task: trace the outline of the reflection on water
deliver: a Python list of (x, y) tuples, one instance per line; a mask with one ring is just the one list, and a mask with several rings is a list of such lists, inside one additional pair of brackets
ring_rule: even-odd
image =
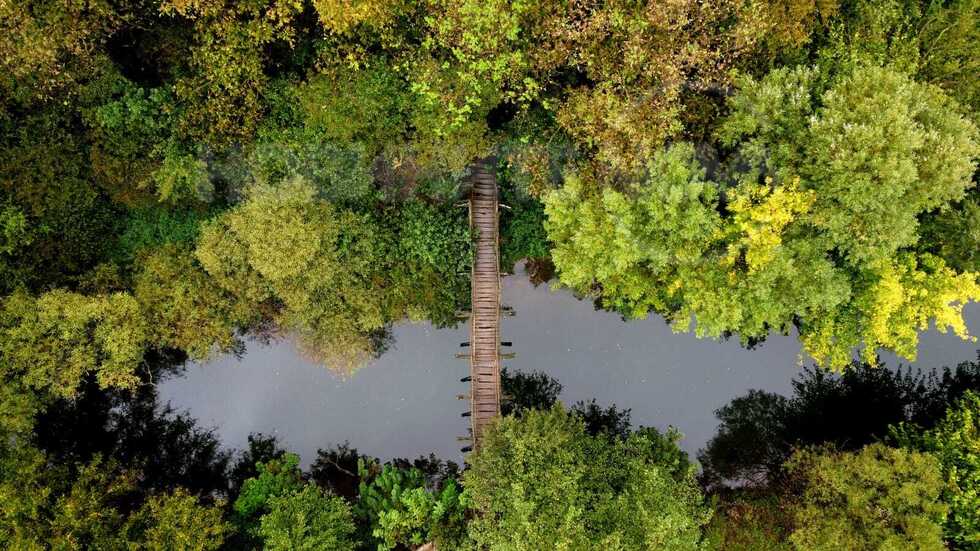
[[(243, 447), (250, 432), (274, 434), (307, 462), (313, 458), (317, 448), (347, 441), (364, 453), (384, 458), (434, 453), (442, 457), (460, 461), (458, 437), (465, 434), (468, 423), (460, 415), (467, 405), (454, 397), (467, 389), (459, 380), (469, 371), (467, 361), (454, 359), (460, 342), (468, 340), (465, 324), (455, 329), (433, 329), (428, 323), (397, 325), (391, 351), (345, 380), (301, 357), (287, 341), (270, 345), (250, 343), (244, 358), (224, 357), (204, 365), (188, 365), (186, 376), (161, 383), (161, 397), (215, 428), (227, 446)], [(689, 334), (674, 334), (659, 316), (625, 323), (615, 314), (595, 311), (590, 302), (578, 301), (567, 292), (532, 287), (524, 276), (510, 276), (503, 281), (504, 302), (516, 308), (517, 316), (503, 318), (502, 340), (512, 341), (517, 358), (504, 363), (518, 370), (541, 370), (559, 379), (564, 387), (562, 399), (567, 403), (596, 397), (599, 402), (632, 409), (633, 425), (676, 426), (686, 436), (681, 446), (692, 453), (705, 444), (717, 427), (713, 411), (752, 387), (788, 394), (792, 377), (799, 371), (799, 344), (794, 336), (774, 336), (755, 350), (744, 350), (736, 340), (725, 342), (698, 339)], [(976, 358), (977, 344), (932, 331), (922, 336), (918, 365), (928, 369)], [(980, 334), (980, 304), (971, 304), (965, 310), (972, 333)], [(893, 356), (885, 355), (889, 364), (897, 364)]]

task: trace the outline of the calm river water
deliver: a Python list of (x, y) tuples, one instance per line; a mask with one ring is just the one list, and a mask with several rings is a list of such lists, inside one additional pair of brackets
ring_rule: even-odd
[[(213, 426), (227, 447), (244, 447), (250, 432), (273, 434), (307, 463), (313, 459), (318, 448), (348, 441), (361, 452), (387, 459), (394, 456), (411, 457), (432, 452), (446, 459), (462, 460), (456, 437), (466, 434), (467, 422), (459, 415), (467, 405), (454, 397), (467, 389), (459, 379), (467, 374), (468, 363), (454, 358), (460, 342), (468, 340), (466, 324), (454, 329), (435, 329), (428, 324), (403, 324), (394, 328), (395, 344), (384, 356), (345, 380), (299, 356), (288, 341), (266, 345), (251, 341), (243, 359), (227, 356), (205, 364), (189, 364), (185, 375), (160, 384), (161, 399), (188, 411), (206, 426)], [(595, 397), (601, 403), (631, 408), (633, 424), (659, 427), (676, 426), (685, 436), (681, 446), (692, 454), (705, 444), (717, 427), (714, 410), (753, 387), (788, 394), (791, 380), (799, 371), (799, 345), (795, 337), (775, 335), (755, 350), (744, 350), (736, 340), (719, 342), (673, 333), (659, 316), (624, 323), (619, 316), (595, 310), (590, 302), (576, 300), (569, 292), (533, 286), (521, 275), (503, 279), (504, 303), (515, 307), (517, 316), (503, 318), (503, 341), (513, 341), (517, 358), (504, 363), (514, 369), (543, 371), (557, 378), (565, 386), (561, 398), (566, 404)], [(918, 365), (927, 369), (974, 359), (979, 345), (932, 331), (922, 335)], [(980, 304), (969, 304), (965, 310), (972, 334), (980, 334)], [(890, 364), (897, 364), (893, 356), (885, 357)]]

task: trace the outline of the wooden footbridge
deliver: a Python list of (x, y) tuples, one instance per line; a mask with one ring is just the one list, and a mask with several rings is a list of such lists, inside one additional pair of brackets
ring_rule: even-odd
[(462, 415), (470, 418), (470, 436), (461, 438), (471, 443), (462, 450), (469, 451), (478, 448), (482, 432), (501, 412), (501, 358), (513, 356), (501, 353), (501, 346), (511, 344), (500, 342), (500, 321), (502, 310), (500, 299), (499, 226), (499, 202), (497, 182), (491, 165), (486, 161), (473, 165), (470, 179), (469, 214), (470, 226), (475, 235), (475, 254), (471, 272), (471, 311), (469, 315), (470, 341), (461, 344), (469, 349), (468, 354), (457, 354), (457, 358), (469, 358), (470, 374), (461, 381), (470, 383), (470, 392), (459, 397), (470, 400), (470, 410)]

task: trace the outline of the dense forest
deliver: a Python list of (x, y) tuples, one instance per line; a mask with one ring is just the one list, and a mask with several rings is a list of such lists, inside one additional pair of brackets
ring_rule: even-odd
[[(980, 0), (48, 0), (0, 0), (0, 544), (10, 549), (409, 549), (434, 540), (439, 549), (980, 549), (980, 367), (973, 362), (934, 376), (881, 369), (876, 356), (881, 349), (915, 360), (919, 333), (932, 325), (969, 339), (961, 308), (980, 299), (980, 132)], [(468, 165), (492, 158), (510, 210), (502, 216), (501, 254), (507, 264), (526, 257), (534, 281), (551, 280), (628, 319), (660, 314), (678, 330), (755, 345), (774, 332), (796, 334), (814, 366), (800, 375), (792, 398), (754, 392), (719, 410), (720, 431), (695, 464), (677, 448), (678, 433), (630, 426), (628, 412), (587, 402), (567, 409), (555, 401), (560, 384), (542, 375), (508, 375), (509, 409), (464, 470), (433, 457), (382, 463), (347, 446), (328, 448), (306, 470), (274, 440), (256, 435), (248, 449), (233, 455), (194, 420), (157, 402), (155, 383), (179, 373), (182, 362), (242, 351), (244, 338), (292, 338), (308, 357), (349, 374), (390, 347), (392, 324), (407, 319), (452, 326), (468, 304), (472, 240), (462, 208)]]

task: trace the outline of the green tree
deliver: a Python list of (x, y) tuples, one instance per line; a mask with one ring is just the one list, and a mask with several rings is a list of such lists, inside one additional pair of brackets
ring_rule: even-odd
[(18, 282), (19, 277), (16, 271), (17, 258), (34, 239), (35, 230), (29, 227), (28, 220), (24, 212), (16, 206), (11, 204), (0, 204), (0, 275), (4, 282), (0, 288), (0, 292), (10, 291), (12, 286), (23, 282)]
[(341, 34), (349, 32), (360, 24), (369, 28), (384, 29), (390, 25), (393, 19), (406, 9), (407, 2), (380, 0), (314, 0), (313, 5), (323, 25), (329, 32)]
[(893, 70), (860, 66), (836, 78), (824, 92), (813, 70), (777, 70), (758, 83), (747, 83), (733, 101), (733, 115), (722, 127), (723, 142), (740, 145), (747, 159), (760, 168), (764, 162), (777, 182), (788, 182), (797, 176), (814, 201), (798, 217), (822, 241), (828, 257), (833, 250), (844, 254), (834, 267), (849, 279), (850, 300), (823, 305), (815, 316), (801, 316), (800, 331), (805, 348), (811, 355), (834, 366), (847, 362), (849, 349), (864, 344), (866, 361), (871, 361), (876, 347), (890, 348), (907, 358), (914, 359), (918, 330), (925, 328), (931, 319), (962, 336), (966, 334), (960, 311), (962, 304), (977, 297), (976, 274), (954, 272), (938, 258), (904, 252), (919, 240), (917, 216), (962, 198), (972, 182), (977, 146), (975, 127), (959, 113), (957, 106), (937, 88), (915, 82)]
[(778, 495), (767, 494), (759, 495), (748, 494), (727, 498), (723, 497), (716, 502), (716, 511), (706, 532), (706, 538), (710, 543), (709, 548), (719, 551), (791, 551), (793, 548), (789, 540), (793, 525), (792, 511), (785, 500)]
[(13, 205), (4, 205), (0, 213), (0, 254), (6, 255), (12, 253), (22, 246), (30, 243), (31, 239), (26, 217), (20, 209)]
[(649, 180), (635, 186), (632, 196), (610, 189), (596, 190), (588, 181), (589, 174), (568, 176), (563, 187), (548, 194), (544, 199), (548, 239), (555, 245), (552, 254), (561, 282), (583, 294), (595, 296), (600, 289), (603, 305), (633, 317), (643, 317), (650, 309), (669, 311), (671, 287), (696, 267), (721, 227), (722, 220), (717, 212), (718, 190), (715, 184), (705, 180), (703, 170), (697, 165), (691, 146), (678, 145), (656, 155), (648, 168)]
[(339, 210), (317, 196), (316, 188), (299, 176), (276, 185), (257, 185), (251, 188), (246, 201), (208, 224), (203, 230), (196, 252), (197, 259), (217, 284), (253, 309), (267, 311), (279, 326), (296, 334), (310, 353), (336, 369), (351, 370), (375, 353), (370, 334), (381, 330), (391, 318), (384, 306), (383, 241), (379, 239), (378, 228), (367, 217), (345, 210)]
[(155, 345), (176, 348), (184, 351), (193, 359), (207, 359), (215, 350), (230, 351), (240, 344), (236, 334), (237, 329), (246, 326), (249, 319), (255, 319), (256, 314), (244, 311), (232, 295), (217, 285), (200, 266), (189, 251), (172, 246), (166, 246), (140, 257), (138, 261), (139, 271), (135, 278), (133, 294), (146, 316), (151, 340)]
[(12, 102), (29, 105), (33, 102), (43, 102), (66, 92), (75, 92), (77, 86), (90, 78), (102, 60), (100, 47), (111, 33), (120, 27), (125, 18), (124, 12), (109, 2), (97, 1), (83, 4), (62, 0), (50, 2), (20, 0), (3, 3), (0, 7), (0, 66), (5, 76), (0, 84), (4, 92), (0, 105)]
[(264, 112), (263, 93), (269, 81), (264, 67), (268, 61), (268, 52), (276, 46), (291, 46), (295, 35), (294, 21), (301, 11), (303, 4), (287, 1), (267, 2), (263, 0), (232, 1), (218, 0), (167, 0), (159, 5), (162, 15), (183, 17), (193, 22), (194, 42), (187, 65), (189, 70), (175, 82), (176, 94), (183, 106), (179, 128), (183, 135), (219, 148), (249, 140), (253, 137)]
[(12, 548), (35, 549), (40, 548), (39, 542), (32, 547), (31, 542), (41, 538), (41, 530), (34, 521), (42, 514), (53, 491), (40, 478), (41, 473), (47, 472), (53, 474), (53, 469), (47, 469), (46, 458), (39, 450), (8, 438), (9, 433), (4, 432), (4, 441), (0, 448), (0, 493), (3, 499), (4, 506), (0, 508), (0, 543)]
[(339, 497), (330, 495), (309, 482), (298, 490), (270, 497), (267, 502), (267, 512), (262, 515), (258, 532), (264, 543), (264, 548), (275, 551), (352, 550), (357, 547), (354, 539), (355, 527), (349, 506)]
[(269, 511), (270, 500), (275, 497), (289, 495), (302, 489), (304, 484), (302, 473), (298, 467), (299, 458), (296, 454), (287, 453), (266, 462), (258, 462), (254, 465), (258, 475), (245, 479), (233, 504), (235, 515), (234, 519), (240, 533), (246, 542), (257, 542), (261, 540), (260, 529), (262, 516)]
[(975, 0), (959, 0), (950, 2), (930, 2), (921, 8), (920, 16), (916, 20), (918, 31), (920, 54), (918, 74), (927, 81), (940, 86), (947, 91), (961, 103), (972, 110), (973, 120), (977, 123), (980, 112), (980, 85), (974, 77), (980, 69), (980, 60), (977, 55), (977, 45), (980, 41), (980, 29), (975, 23), (980, 13), (980, 3)]
[(428, 319), (439, 326), (454, 325), (457, 321), (456, 312), (465, 308), (469, 300), (469, 282), (459, 274), (468, 273), (472, 259), (472, 242), (465, 214), (447, 205), (439, 207), (416, 201), (408, 201), (386, 215), (379, 217), (393, 237), (392, 250), (399, 260), (388, 267), (388, 276), (392, 281), (389, 292), (389, 300), (395, 311), (404, 311), (411, 320)]
[(56, 290), (34, 298), (20, 293), (7, 297), (4, 304), (2, 356), (8, 369), (25, 373), (24, 381), (37, 388), (49, 388), (55, 395), (69, 397), (73, 395), (81, 378), (92, 372), (103, 386), (132, 387), (137, 381), (134, 371), (144, 352), (146, 340), (146, 329), (138, 306), (133, 298), (126, 294), (92, 297)]
[(408, 130), (411, 97), (407, 85), (392, 65), (390, 60), (379, 58), (372, 60), (359, 70), (342, 67), (333, 68), (312, 76), (302, 85), (295, 87), (294, 92), (306, 127), (313, 130), (327, 140), (342, 144), (362, 144), (368, 157), (372, 159), (378, 156), (394, 156), (403, 144)]
[(119, 76), (109, 87), (114, 93), (108, 97), (99, 97), (100, 105), (83, 110), (83, 117), (88, 125), (91, 142), (90, 156), (94, 175), (101, 186), (107, 190), (114, 199), (129, 204), (138, 204), (155, 198), (166, 201), (176, 201), (180, 195), (207, 189), (211, 185), (197, 160), (190, 156), (182, 157), (174, 135), (175, 97), (166, 87), (145, 89)]
[(259, 473), (258, 464), (266, 464), (274, 459), (281, 460), (287, 452), (280, 445), (276, 437), (264, 435), (260, 433), (250, 433), (247, 438), (248, 446), (238, 454), (228, 473), (230, 490), (230, 495), (235, 496), (239, 495), (246, 480), (257, 477)]
[[(468, 165), (475, 159), (489, 154), (491, 145), (486, 123), (482, 117), (492, 106), (480, 109), (479, 113), (462, 114), (456, 123), (447, 122), (447, 111), (441, 101), (454, 101), (458, 82), (431, 76), (437, 82), (421, 85), (412, 80), (417, 73), (442, 75), (445, 71), (428, 51), (413, 50), (392, 52), (391, 56), (373, 55), (360, 61), (361, 67), (352, 70), (350, 58), (335, 60), (297, 89), (296, 93), (302, 106), (307, 127), (340, 143), (362, 145), (370, 160), (380, 160), (382, 182), (391, 194), (425, 193), (452, 198)], [(421, 32), (422, 28), (408, 30), (412, 33)], [(341, 47), (335, 54), (349, 51)]]
[(550, 256), (550, 248), (544, 226), (545, 215), (543, 205), (534, 200), (516, 202), (512, 206), (514, 210), (501, 217), (501, 265), (504, 270), (510, 270), (517, 261), (524, 259), (531, 261), (539, 261)]
[(209, 176), (206, 163), (195, 155), (183, 154), (170, 150), (164, 157), (160, 166), (152, 175), (152, 181), (155, 187), (157, 197), (160, 201), (172, 204), (189, 203), (207, 203), (213, 192), (213, 185)]
[(158, 248), (169, 246), (184, 248), (195, 243), (200, 232), (201, 226), (208, 216), (195, 210), (173, 209), (156, 206), (130, 210), (120, 233), (116, 252), (112, 257), (122, 264), (131, 264), (139, 254), (151, 253)]
[[(824, 91), (816, 70), (804, 68), (775, 70), (760, 81), (742, 80), (740, 93), (732, 99), (733, 112), (720, 129), (723, 143), (739, 146), (747, 159), (758, 167), (768, 162), (771, 174), (781, 183), (800, 176), (803, 186), (816, 194), (810, 213), (811, 223), (856, 265), (867, 265), (894, 255), (896, 251), (917, 241), (917, 215), (962, 199), (970, 186), (977, 153), (976, 128), (959, 113), (959, 107), (936, 87), (920, 84), (895, 71), (876, 67), (860, 66), (839, 77)], [(888, 119), (878, 115), (888, 112)]]
[(797, 327), (805, 351), (824, 365), (839, 368), (849, 363), (853, 349), (863, 347), (864, 359), (870, 363), (880, 347), (914, 360), (920, 331), (934, 321), (940, 328), (969, 339), (962, 316), (962, 304), (980, 297), (976, 273), (952, 270), (940, 257), (915, 251), (919, 236), (917, 217), (961, 199), (971, 185), (977, 149), (976, 130), (941, 91), (888, 69), (861, 66), (825, 85), (813, 69), (777, 70), (760, 81), (745, 81), (731, 101), (732, 112), (719, 131), (723, 142), (736, 150), (736, 180), (724, 185), (707, 180), (692, 147), (681, 143), (653, 153), (644, 179), (598, 190), (588, 182), (597, 176), (588, 172), (569, 175), (564, 187), (545, 195), (546, 229), (554, 247), (552, 255), (562, 283), (629, 317), (644, 317), (652, 310), (666, 315), (677, 329), (687, 329), (694, 320), (696, 335), (717, 337), (737, 332), (745, 343)]
[(975, 24), (980, 5), (976, 0), (957, 0), (946, 2), (907, 2), (896, 0), (866, 0), (847, 4), (835, 20), (828, 22), (829, 31), (815, 40), (816, 52), (822, 65), (834, 66), (856, 63), (868, 63), (885, 66), (915, 75), (917, 79), (940, 86), (960, 103), (970, 108), (975, 122), (978, 111), (980, 96), (974, 75), (978, 70), (977, 45), (980, 31)]
[(914, 425), (900, 425), (893, 430), (892, 436), (900, 445), (934, 454), (939, 460), (946, 485), (943, 489), (942, 500), (949, 506), (950, 510), (944, 529), (946, 539), (957, 549), (973, 551), (980, 549), (980, 394), (968, 390), (961, 400), (951, 406), (946, 415), (933, 429), (923, 431)]
[(433, 540), (439, 548), (457, 548), (463, 541), (465, 530), (464, 516), (466, 503), (454, 479), (445, 480), (439, 488), (428, 488), (426, 478), (422, 472), (415, 468), (401, 468), (386, 463), (378, 473), (374, 464), (370, 470), (363, 460), (359, 460), (359, 472), (361, 478), (355, 512), (367, 522), (380, 550), (394, 549), (399, 545), (418, 546)]
[(36, 298), (19, 291), (4, 298), (0, 311), (0, 373), (5, 389), (1, 394), (2, 428), (6, 430), (29, 428), (33, 414), (53, 397), (74, 397), (82, 378), (92, 374), (103, 387), (133, 388), (139, 381), (135, 372), (144, 354), (148, 340), (146, 323), (138, 304), (132, 296), (122, 293), (91, 297), (56, 289)]
[(855, 451), (866, 445), (886, 438), (892, 426), (906, 423), (931, 428), (945, 416), (947, 409), (969, 391), (980, 392), (980, 362), (962, 362), (954, 368), (946, 367), (941, 370), (919, 371), (911, 369), (892, 369), (880, 362), (869, 364), (855, 362), (838, 375), (816, 367), (808, 367), (792, 381), (792, 395), (784, 396), (755, 389), (734, 399), (714, 412), (720, 423), (715, 435), (699, 453), (698, 458), (703, 468), (702, 482), (715, 486), (730, 482), (765, 488), (778, 488), (786, 482), (783, 465), (797, 447), (831, 445), (840, 451)]
[[(0, 492), (5, 504), (0, 510), (0, 544), (9, 549), (149, 549), (162, 550), (176, 547), (203, 551), (219, 548), (230, 528), (222, 519), (221, 503), (205, 506), (184, 490), (177, 489), (171, 493), (151, 496), (139, 507), (140, 497), (136, 489), (138, 473), (120, 468), (116, 463), (96, 457), (88, 463), (71, 466), (52, 462), (39, 450), (25, 443), (6, 438), (0, 450)], [(126, 503), (136, 503), (135, 512), (127, 513)]]
[(262, 316), (298, 337), (301, 346), (313, 357), (338, 370), (352, 370), (381, 351), (387, 324), (408, 316), (413, 319), (428, 318), (442, 324), (455, 323), (455, 310), (466, 293), (465, 282), (457, 275), (469, 266), (470, 248), (468, 231), (457, 213), (412, 202), (377, 216), (338, 208), (321, 197), (316, 187), (299, 175), (275, 184), (259, 183), (247, 189), (246, 201), (210, 222), (204, 229), (195, 252), (199, 262), (220, 287), (242, 302), (242, 311), (262, 312)]
[(923, 217), (922, 236), (919, 244), (923, 249), (940, 257), (957, 271), (980, 273), (980, 190), (975, 188), (960, 204), (946, 210)]
[(932, 455), (892, 448), (879, 444), (872, 444), (857, 452), (842, 453), (838, 452), (799, 451), (787, 465), (790, 472), (800, 477), (804, 485), (803, 494), (796, 515), (796, 528), (789, 538), (799, 551), (893, 549), (943, 551), (942, 524), (948, 508), (939, 500), (943, 485), (938, 462)]
[(643, 432), (622, 440), (589, 436), (581, 419), (558, 406), (548, 411), (529, 410), (520, 417), (505, 417), (488, 429), (463, 478), (467, 497), (477, 515), (469, 524), (469, 535), (477, 545), (493, 549), (531, 549), (552, 548), (575, 549), (702, 549), (701, 529), (711, 517), (693, 480), (693, 471), (666, 459), (677, 454), (664, 454), (655, 432)]
[(14, 119), (5, 120), (0, 127), (0, 204), (17, 208), (23, 215), (32, 232), (31, 246), (9, 259), (8, 265), (14, 273), (12, 277), (4, 282), (8, 288), (21, 284), (36, 291), (72, 285), (77, 277), (107, 258), (114, 244), (112, 237), (116, 232), (121, 213), (93, 180), (84, 137), (78, 131), (78, 123), (67, 109), (59, 105), (48, 104), (43, 108), (32, 109)]
[(177, 489), (171, 494), (151, 496), (137, 512), (130, 516), (127, 521), (126, 528), (131, 540), (138, 542), (139, 548), (155, 551), (164, 551), (176, 548), (192, 551), (208, 551), (220, 549), (225, 537), (230, 531), (230, 526), (224, 521), (220, 501), (217, 506), (206, 507), (199, 504), (198, 499), (183, 489)]
[[(767, 3), (739, 0), (715, 2), (708, 6), (690, 0), (661, 4), (650, 2), (610, 2), (586, 8), (551, 0), (484, 3), (470, 0), (459, 2), (437, 1), (431, 3), (428, 32), (422, 50), (431, 57), (412, 66), (408, 78), (420, 101), (434, 111), (428, 118), (440, 132), (484, 118), (495, 107), (506, 104), (521, 110), (540, 106), (554, 117), (559, 126), (602, 161), (619, 170), (643, 169), (645, 153), (680, 131), (681, 93), (686, 88), (698, 91), (727, 83), (726, 69), (749, 52), (766, 33), (771, 21), (779, 20), (779, 9), (767, 10)], [(802, 25), (810, 18), (791, 15)]]
[(234, 503), (234, 510), (241, 518), (255, 518), (268, 509), (268, 502), (272, 497), (288, 494), (301, 488), (303, 484), (302, 474), (298, 466), (299, 458), (296, 454), (286, 453), (280, 458), (273, 459), (267, 462), (260, 462), (256, 464), (258, 475), (250, 478), (245, 481), (239, 494)]
[[(133, 479), (131, 473), (120, 472), (117, 466), (97, 459), (81, 467), (75, 479), (54, 480), (53, 491), (48, 503), (50, 509), (27, 521), (36, 523), (37, 537), (33, 545), (44, 544), (72, 549), (121, 547), (125, 540), (121, 528), (125, 519), (124, 514), (112, 505), (114, 501), (124, 498), (132, 489)], [(47, 483), (42, 475), (40, 484)]]
[[(806, 162), (797, 161), (784, 169), (796, 170), (816, 195), (812, 221), (855, 263), (869, 263), (888, 257), (898, 249), (916, 243), (917, 215), (962, 199), (976, 167), (975, 158), (978, 152), (976, 128), (959, 114), (958, 106), (937, 88), (917, 84), (901, 74), (883, 69), (861, 68), (837, 82), (823, 95), (818, 119), (810, 124), (805, 150), (810, 159)], [(874, 197), (869, 196), (868, 189), (875, 189)]]
[(322, 133), (306, 128), (289, 128), (284, 130), (264, 132), (261, 139), (255, 146), (249, 160), (254, 178), (261, 182), (275, 184), (292, 177), (301, 176), (317, 187), (320, 196), (332, 202), (351, 203), (367, 199), (373, 188), (373, 179), (370, 169), (371, 158), (366, 155), (363, 147), (358, 144), (345, 146), (328, 141)]

